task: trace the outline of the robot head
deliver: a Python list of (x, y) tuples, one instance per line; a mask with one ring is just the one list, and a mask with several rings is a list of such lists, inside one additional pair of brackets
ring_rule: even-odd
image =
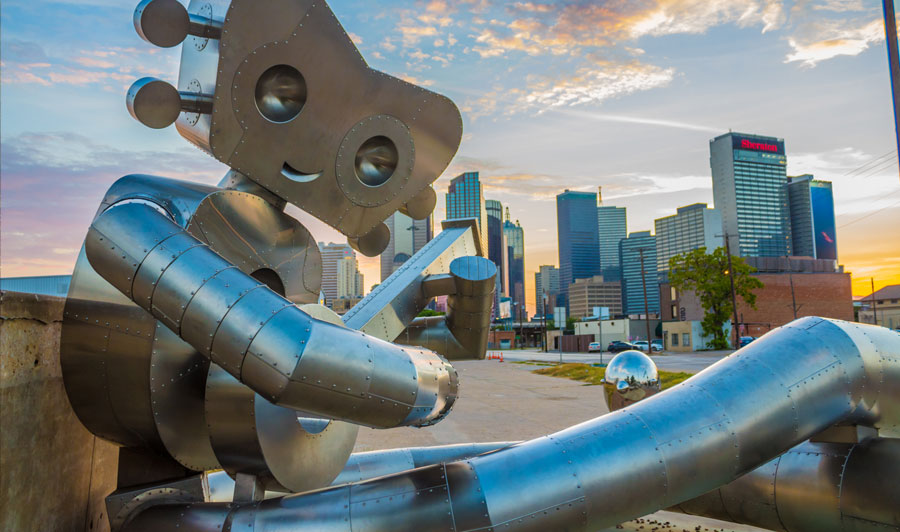
[(448, 98), (369, 68), (327, 4), (321, 0), (213, 0), (192, 0), (187, 10), (175, 0), (144, 0), (135, 11), (135, 25), (141, 37), (162, 47), (183, 43), (178, 89), (145, 77), (130, 89), (127, 103), (132, 114), (145, 125), (161, 128), (175, 120), (180, 134), (225, 164), (342, 232), (363, 254), (378, 255), (387, 244), (389, 233), (382, 221), (398, 210), (418, 219), (429, 216), (437, 199), (430, 185), (443, 172), (458, 148), (463, 130), (459, 111)]

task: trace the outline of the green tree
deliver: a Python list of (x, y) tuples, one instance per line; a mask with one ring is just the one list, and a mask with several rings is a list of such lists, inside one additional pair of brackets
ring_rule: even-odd
[(735, 295), (756, 310), (756, 296), (753, 291), (763, 287), (763, 283), (751, 275), (756, 270), (745, 262), (743, 258), (734, 256), (731, 261), (733, 272), (729, 272), (727, 255), (725, 249), (720, 247), (708, 255), (705, 248), (700, 248), (682, 255), (672, 257), (669, 262), (669, 281), (678, 292), (692, 291), (697, 295), (705, 311), (702, 327), (704, 335), (713, 338), (711, 344), (714, 349), (728, 349), (729, 343), (722, 326), (732, 317), (734, 312), (731, 296), (731, 285), (729, 277), (733, 273)]
[(425, 309), (419, 313), (417, 317), (425, 317), (442, 316), (446, 314), (445, 312), (440, 312), (429, 309)]

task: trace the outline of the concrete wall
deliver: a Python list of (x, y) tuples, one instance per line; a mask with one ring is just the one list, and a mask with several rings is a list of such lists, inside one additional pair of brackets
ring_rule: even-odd
[(63, 385), (59, 360), (59, 341), (64, 299), (4, 291), (0, 295), (0, 531), (109, 531), (104, 499), (115, 487), (118, 454), (117, 447), (93, 436), (81, 424), (70, 407)]

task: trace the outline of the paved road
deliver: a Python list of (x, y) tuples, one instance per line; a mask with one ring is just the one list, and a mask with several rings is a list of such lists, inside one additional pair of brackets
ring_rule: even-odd
[[(674, 353), (655, 353), (652, 357), (661, 371), (681, 371), (689, 373), (697, 373), (733, 352), (731, 351), (716, 351), (714, 352)], [(561, 359), (558, 352), (545, 353), (534, 350), (503, 350), (504, 360), (515, 361), (522, 361), (533, 360), (551, 362), (557, 362)], [(614, 355), (606, 352), (602, 354), (596, 353), (589, 354), (581, 353), (562, 353), (562, 359), (563, 363), (607, 363)]]
[[(361, 427), (355, 451), (359, 451), (468, 442), (517, 441), (543, 436), (607, 413), (601, 386), (587, 386), (580, 382), (534, 374), (535, 366), (485, 361), (453, 361), (460, 375), (460, 396), (447, 419), (431, 427), (382, 430)], [(621, 524), (619, 530), (638, 532), (726, 531), (731, 532), (758, 532), (762, 529), (661, 511), (645, 518)], [(533, 359), (539, 354), (518, 351), (508, 357), (504, 354), (504, 360)], [(586, 355), (574, 354), (564, 358), (584, 362)], [(703, 363), (698, 359), (693, 361), (694, 365)], [(664, 355), (657, 359), (669, 358)]]

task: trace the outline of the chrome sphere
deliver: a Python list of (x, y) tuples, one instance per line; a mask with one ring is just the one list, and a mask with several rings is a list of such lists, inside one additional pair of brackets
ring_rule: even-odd
[(611, 360), (606, 369), (603, 382), (605, 399), (610, 412), (618, 410), (659, 392), (661, 387), (657, 366), (651, 358), (642, 352), (634, 350), (630, 350), (619, 353)]

